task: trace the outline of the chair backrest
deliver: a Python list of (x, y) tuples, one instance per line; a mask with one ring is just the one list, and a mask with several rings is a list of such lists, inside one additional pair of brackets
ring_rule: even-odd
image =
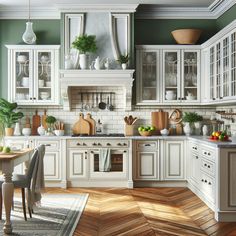
[(30, 181), (32, 177), (35, 165), (39, 156), (39, 152), (37, 148), (35, 150), (34, 148), (34, 153), (32, 155), (30, 163), (28, 168), (27, 175), (27, 180)]

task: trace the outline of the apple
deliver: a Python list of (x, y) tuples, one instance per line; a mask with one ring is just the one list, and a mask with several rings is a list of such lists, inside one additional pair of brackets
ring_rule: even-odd
[(4, 146), (2, 152), (5, 153), (10, 153), (11, 152), (11, 148), (6, 146)]

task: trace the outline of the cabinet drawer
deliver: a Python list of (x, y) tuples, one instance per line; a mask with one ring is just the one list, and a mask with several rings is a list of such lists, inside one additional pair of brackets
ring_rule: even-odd
[(60, 148), (60, 141), (50, 140), (36, 140), (36, 146), (41, 145), (39, 144), (44, 144), (46, 147), (46, 151), (58, 151)]
[(202, 156), (212, 161), (216, 160), (215, 159), (215, 157), (216, 153), (215, 150), (205, 146), (202, 146), (201, 151)]
[(199, 146), (195, 143), (190, 142), (190, 150), (194, 152), (199, 152)]
[(215, 164), (211, 162), (206, 160), (207, 159), (201, 158), (201, 169), (204, 170), (204, 171), (212, 176), (215, 176)]
[(203, 172), (201, 170), (201, 181), (200, 186), (201, 184), (201, 191), (206, 195), (204, 196), (210, 200), (210, 201), (214, 202), (215, 200), (215, 195), (214, 191), (215, 187), (215, 180), (214, 178), (209, 176)]
[(158, 142), (156, 141), (137, 141), (136, 145), (136, 149), (139, 150), (157, 150), (158, 148)]

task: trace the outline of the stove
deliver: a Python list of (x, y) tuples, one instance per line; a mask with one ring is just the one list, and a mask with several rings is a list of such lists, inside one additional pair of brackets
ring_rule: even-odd
[(110, 133), (108, 134), (96, 134), (92, 135), (84, 134), (73, 134), (72, 137), (125, 137), (125, 135), (120, 133)]

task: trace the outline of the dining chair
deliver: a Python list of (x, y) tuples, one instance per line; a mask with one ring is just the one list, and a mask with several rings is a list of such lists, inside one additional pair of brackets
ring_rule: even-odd
[[(39, 153), (38, 148), (35, 148), (33, 153), (31, 159), (27, 172), (25, 175), (15, 174), (13, 174), (12, 181), (14, 185), (15, 188), (21, 188), (22, 198), (22, 204), (24, 216), (25, 221), (27, 221), (26, 211), (25, 196), (25, 189), (26, 187), (30, 195), (31, 190), (30, 188), (34, 170), (36, 164), (39, 157)], [(0, 176), (0, 221), (2, 218), (2, 185), (4, 181), (3, 178), (3, 176)], [(32, 218), (32, 211), (29, 205), (28, 206), (28, 210), (30, 218)]]

